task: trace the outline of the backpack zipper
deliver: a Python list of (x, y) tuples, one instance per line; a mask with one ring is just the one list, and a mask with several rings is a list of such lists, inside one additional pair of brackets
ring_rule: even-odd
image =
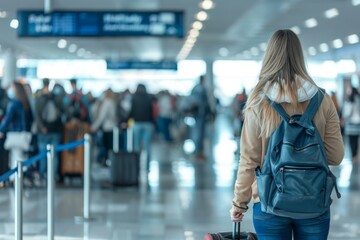
[(280, 168), (279, 171), (282, 172), (285, 170), (291, 170), (289, 171), (300, 170), (314, 170), (319, 169), (319, 167), (315, 167), (301, 166), (284, 166)]
[(314, 143), (304, 146), (300, 148), (296, 148), (295, 145), (289, 142), (284, 142), (283, 144), (289, 145), (293, 147), (295, 150), (296, 151), (301, 151), (307, 148), (314, 146), (319, 146), (319, 143)]
[(315, 167), (299, 166), (284, 166), (279, 168), (279, 172), (281, 173), (281, 184), (278, 188), (278, 189), (280, 192), (284, 192), (284, 185), (285, 179), (284, 181), (285, 176), (284, 172), (287, 171), (291, 171), (289, 172), (296, 171), (304, 171), (309, 170), (311, 171), (319, 169), (319, 167)]

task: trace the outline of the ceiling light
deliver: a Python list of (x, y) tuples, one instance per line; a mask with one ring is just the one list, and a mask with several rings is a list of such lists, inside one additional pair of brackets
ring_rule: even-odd
[(200, 4), (199, 4), (201, 8), (205, 9), (203, 10), (208, 10), (214, 8), (214, 6), (215, 6), (213, 1), (211, 0), (202, 0), (204, 1), (200, 2)]
[(90, 51), (86, 51), (84, 55), (85, 58), (91, 58), (92, 53)]
[(191, 37), (187, 38), (186, 42), (193, 43), (195, 43), (197, 40), (197, 38), (194, 38)]
[(360, 5), (360, 0), (352, 0), (352, 4), (355, 6)]
[(193, 30), (190, 30), (189, 35), (190, 37), (195, 38), (199, 36), (199, 31), (195, 29), (191, 29)]
[(194, 44), (195, 43), (190, 42), (186, 42), (184, 45), (184, 47), (189, 48), (193, 48)]
[(328, 44), (324, 43), (323, 43), (321, 44), (320, 45), (320, 51), (322, 52), (326, 52), (330, 49), (329, 48)]
[(250, 50), (251, 54), (254, 56), (260, 55), (259, 54), (259, 49), (256, 47), (252, 47)]
[(250, 51), (247, 50), (243, 52), (243, 56), (246, 58), (250, 58), (251, 56), (251, 55)]
[(10, 23), (10, 27), (16, 29), (18, 28), (19, 22), (17, 19), (12, 19)]
[(305, 21), (305, 26), (308, 28), (312, 28), (317, 26), (318, 24), (316, 19), (315, 18), (311, 18)]
[(300, 28), (297, 26), (295, 26), (289, 29), (292, 30), (295, 34), (299, 35), (301, 32)]
[(325, 17), (328, 18), (333, 18), (339, 15), (339, 11), (335, 8), (333, 8), (326, 10), (324, 13)]
[(199, 21), (195, 21), (192, 26), (194, 29), (201, 30), (203, 26), (202, 22)]
[(82, 57), (85, 53), (86, 52), (85, 49), (81, 48), (79, 50), (78, 48), (77, 55), (80, 57)]
[(219, 49), (219, 55), (223, 57), (225, 57), (229, 55), (229, 50), (227, 48), (223, 47)]
[(72, 53), (76, 52), (77, 48), (77, 45), (75, 44), (70, 44), (68, 48), (68, 50), (71, 54)]
[(5, 11), (0, 11), (0, 18), (6, 18), (7, 14), (7, 12)]
[(335, 48), (339, 48), (343, 47), (343, 43), (341, 39), (337, 39), (333, 41), (333, 45)]
[(351, 34), (353, 35), (349, 35), (347, 38), (348, 43), (350, 44), (354, 44), (359, 42), (359, 36), (356, 34)]
[(60, 39), (57, 44), (58, 48), (62, 48), (60, 49), (66, 48), (67, 44), (67, 41), (64, 39)]
[(259, 46), (262, 51), (266, 51), (267, 45), (268, 44), (264, 42), (265, 43), (261, 43)]
[(309, 47), (308, 50), (309, 54), (312, 56), (316, 55), (317, 53), (316, 48), (312, 46), (313, 47)]
[(205, 21), (208, 17), (208, 15), (205, 11), (201, 11), (197, 13), (196, 18), (200, 21)]

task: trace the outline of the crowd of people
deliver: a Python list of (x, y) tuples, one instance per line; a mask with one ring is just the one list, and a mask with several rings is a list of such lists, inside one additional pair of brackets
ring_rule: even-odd
[[(76, 79), (69, 79), (72, 89), (68, 94), (62, 85), (47, 78), (42, 80), (42, 88), (33, 92), (30, 85), (15, 81), (6, 89), (1, 89), (0, 94), (0, 152), (1, 156), (0, 175), (16, 165), (16, 161), (22, 161), (46, 149), (47, 144), (59, 145), (67, 141), (64, 137), (65, 125), (75, 123), (87, 124), (89, 130), (94, 137), (96, 148), (96, 162), (105, 167), (109, 167), (109, 152), (113, 147), (113, 131), (116, 126), (120, 130), (119, 143), (119, 149), (126, 149), (126, 130), (130, 125), (133, 130), (133, 150), (139, 152), (145, 150), (148, 171), (151, 157), (151, 142), (155, 137), (168, 144), (173, 144), (175, 132), (180, 130), (179, 123), (185, 125), (182, 120), (184, 116), (190, 114), (185, 109), (188, 104), (188, 99), (192, 100), (192, 106), (196, 108), (190, 115), (196, 119), (196, 126), (193, 126), (186, 137), (193, 138), (196, 148), (196, 156), (201, 159), (205, 158), (203, 146), (206, 116), (210, 111), (202, 76), (199, 83), (194, 88), (190, 96), (183, 97), (170, 94), (166, 89), (155, 94), (149, 94), (144, 84), (139, 84), (133, 93), (127, 89), (122, 92), (115, 92), (110, 88), (106, 90), (98, 97), (94, 97), (90, 92), (85, 94), (79, 87)], [(29, 185), (46, 185), (47, 161), (42, 160), (28, 170), (31, 174)], [(61, 160), (59, 155), (55, 154), (54, 164), (56, 181), (62, 181), (61, 166)], [(32, 133), (29, 141), (24, 139), (11, 142), (12, 136), (21, 133)]]
[[(134, 149), (139, 152), (143, 143), (149, 159), (150, 157), (150, 142), (153, 131), (156, 129), (166, 142), (172, 143), (169, 129), (171, 120), (176, 117), (176, 98), (167, 91), (163, 91), (156, 95), (150, 95), (141, 83), (133, 94), (128, 90), (118, 93), (108, 89), (98, 98), (93, 97), (91, 93), (84, 94), (78, 87), (76, 79), (70, 79), (72, 90), (69, 94), (60, 83), (52, 84), (50, 79), (44, 78), (42, 88), (33, 93), (29, 85), (14, 81), (7, 89), (0, 90), (0, 136), (2, 169), (1, 173), (16, 166), (16, 162), (25, 160), (33, 154), (45, 150), (47, 144), (59, 145), (64, 142), (63, 138), (65, 125), (72, 122), (79, 122), (90, 125), (90, 130), (95, 137), (98, 151), (96, 159), (99, 164), (105, 165), (109, 150), (112, 149), (112, 133), (115, 126), (123, 130), (127, 128), (129, 118), (134, 120)], [(16, 146), (9, 142), (13, 134), (23, 132), (32, 133), (31, 141), (22, 141), (18, 139), (22, 146)], [(33, 168), (42, 183), (46, 178), (47, 161), (39, 161), (38, 165)], [(61, 162), (55, 153), (55, 166), (56, 180), (61, 181), (60, 166)], [(122, 137), (120, 147), (126, 147)]]

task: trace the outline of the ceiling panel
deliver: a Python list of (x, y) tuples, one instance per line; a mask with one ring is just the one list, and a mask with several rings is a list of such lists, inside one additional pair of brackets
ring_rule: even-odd
[[(209, 19), (204, 22), (204, 26), (196, 43), (188, 58), (193, 59), (205, 59), (244, 58), (243, 52), (266, 42), (273, 32), (278, 29), (299, 26), (301, 30), (300, 37), (306, 50), (310, 46), (318, 47), (320, 43), (325, 42), (329, 43), (336, 38), (345, 39), (349, 35), (355, 33), (360, 34), (357, 24), (360, 20), (360, 6), (353, 6), (349, 0), (219, 0), (214, 0), (216, 7), (208, 11)], [(120, 58), (157, 59), (162, 58), (175, 59), (181, 48), (185, 39), (162, 37), (132, 37), (76, 38), (66, 38), (69, 44), (73, 43), (89, 51), (98, 58)], [(10, 20), (15, 17), (17, 9), (42, 9), (44, 5), (44, 0), (1, 0), (0, 9), (8, 12), (8, 17), (0, 20), (0, 43), (3, 49), (11, 48), (19, 56), (35, 58), (78, 58), (76, 54), (70, 53), (66, 50), (57, 48), (58, 38), (17, 38), (15, 30), (9, 27)], [(185, 14), (185, 29), (187, 33), (190, 29), (196, 14), (200, 9), (199, 4), (200, 0), (72, 0), (52, 0), (52, 8), (58, 10), (183, 10)], [(358, 45), (350, 46), (344, 41), (345, 47), (337, 50), (333, 49), (330, 54), (317, 55), (313, 58), (340, 56), (357, 57), (358, 53)], [(333, 19), (326, 19), (323, 15), (324, 11), (335, 6), (339, 11), (339, 15)], [(304, 20), (314, 16), (318, 21), (318, 26), (312, 29), (304, 28)], [(229, 52), (228, 56), (219, 56), (219, 48), (227, 48)], [(255, 56), (247, 56), (246, 58), (260, 59), (261, 55)]]

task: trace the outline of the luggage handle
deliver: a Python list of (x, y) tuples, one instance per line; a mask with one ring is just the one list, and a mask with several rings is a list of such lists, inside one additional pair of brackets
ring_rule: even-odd
[(241, 223), (239, 222), (233, 222), (232, 240), (240, 240), (240, 231)]
[(116, 125), (113, 129), (113, 151), (114, 153), (118, 153), (119, 151), (119, 129)]
[[(127, 152), (133, 152), (133, 127), (129, 127), (127, 128), (126, 141), (126, 148)], [(120, 131), (118, 127), (116, 125), (113, 129), (113, 146), (112, 148), (114, 153), (118, 153), (119, 151), (119, 139)]]
[(134, 138), (133, 134), (134, 136), (133, 130), (133, 126), (129, 126), (127, 129), (126, 140), (126, 150), (129, 152), (133, 152), (133, 147), (134, 139), (132, 138)]

